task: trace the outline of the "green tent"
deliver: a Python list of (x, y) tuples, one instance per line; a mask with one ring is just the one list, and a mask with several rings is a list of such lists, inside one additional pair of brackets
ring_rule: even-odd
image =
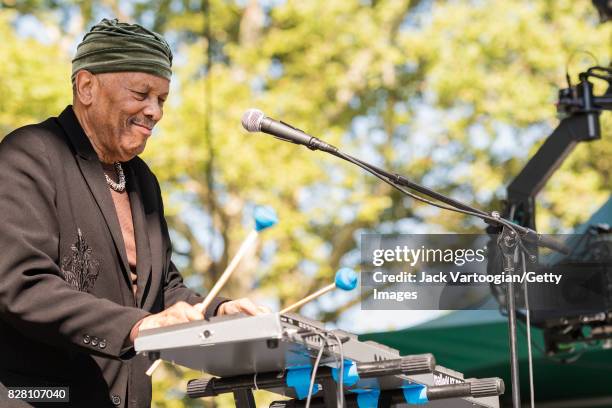
[[(457, 311), (422, 325), (399, 331), (366, 334), (359, 337), (363, 340), (372, 340), (397, 349), (403, 354), (433, 353), (440, 365), (463, 372), (466, 377), (502, 377), (506, 385), (506, 393), (501, 399), (506, 406), (511, 406), (511, 390), (507, 320), (497, 310), (482, 311)], [(582, 353), (573, 355), (576, 361), (566, 363), (543, 354), (543, 336), (541, 330), (533, 328), (532, 333), (534, 372), (534, 386), (536, 406), (561, 408), (566, 407), (612, 407), (612, 349), (605, 349), (606, 343), (592, 346)], [(527, 346), (524, 324), (519, 323), (518, 337), (520, 363), (521, 397), (524, 403), (529, 403), (529, 384)], [(587, 224), (606, 222), (612, 223), (612, 197), (601, 209), (596, 212)], [(585, 231), (582, 226), (577, 232)]]
[[(433, 353), (440, 365), (463, 372), (466, 377), (500, 377), (505, 380), (507, 393), (501, 397), (505, 404), (510, 404), (510, 373), (507, 322), (502, 319), (490, 319), (490, 314), (499, 312), (481, 311), (459, 311), (424, 325), (400, 331), (368, 334), (359, 337), (363, 340), (372, 340), (398, 349), (402, 355), (425, 353)], [(612, 407), (612, 350), (600, 349), (585, 352), (573, 363), (563, 363), (546, 356), (538, 350), (533, 348), (535, 399), (538, 407)], [(527, 347), (524, 331), (519, 330), (519, 348), (521, 383), (521, 396), (523, 401), (529, 402)], [(534, 345), (543, 344), (542, 333), (537, 329), (532, 329), (532, 338)], [(472, 324), (466, 324), (464, 320), (472, 320)]]

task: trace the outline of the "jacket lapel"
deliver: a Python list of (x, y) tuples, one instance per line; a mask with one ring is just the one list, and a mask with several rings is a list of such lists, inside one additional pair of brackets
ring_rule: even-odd
[(130, 283), (129, 272), (129, 266), (121, 229), (117, 216), (115, 207), (108, 187), (106, 183), (103, 170), (97, 155), (90, 142), (79, 123), (73, 111), (71, 106), (68, 106), (58, 118), (61, 125), (64, 129), (77, 154), (77, 162), (83, 176), (105, 220), (110, 232), (117, 251), (119, 254), (124, 271), (124, 276)]
[(148, 236), (149, 236), (148, 226), (142, 201), (143, 194), (138, 179), (131, 165), (127, 169), (127, 179), (129, 196), (134, 227), (137, 255), (137, 288), (136, 297), (138, 305), (142, 308), (144, 301), (144, 291), (148, 286), (152, 268), (151, 257), (151, 250)]

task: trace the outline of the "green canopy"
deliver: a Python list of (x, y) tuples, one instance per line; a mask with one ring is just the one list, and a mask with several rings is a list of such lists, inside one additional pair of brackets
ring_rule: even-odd
[[(507, 323), (503, 321), (442, 326), (426, 325), (400, 331), (368, 334), (360, 336), (360, 340), (372, 340), (398, 349), (402, 355), (425, 353), (433, 353), (438, 364), (464, 373), (466, 377), (500, 377), (504, 379), (507, 391), (501, 400), (510, 401), (510, 373)], [(612, 350), (601, 349), (586, 352), (574, 363), (563, 363), (545, 356), (538, 349), (533, 349), (535, 401), (540, 402), (549, 401), (554, 407), (569, 407), (612, 406)], [(519, 331), (519, 348), (522, 401), (529, 402), (528, 379), (527, 345), (523, 331)], [(532, 337), (535, 344), (543, 344), (541, 330), (532, 329)], [(467, 313), (476, 316), (479, 312), (456, 312), (442, 319), (451, 322), (453, 315), (460, 320), (462, 314)], [(574, 399), (574, 404), (560, 405), (561, 400), (568, 403)]]

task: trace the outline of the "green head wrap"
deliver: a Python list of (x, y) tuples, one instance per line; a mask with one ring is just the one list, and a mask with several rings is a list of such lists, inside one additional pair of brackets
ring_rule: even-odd
[(82, 42), (78, 45), (76, 54), (72, 62), (72, 82), (74, 82), (77, 72), (83, 69), (95, 74), (113, 72), (143, 72), (159, 76), (169, 80), (171, 76), (172, 53), (168, 44), (162, 36), (137, 24), (129, 24), (120, 22), (116, 19), (110, 20), (104, 19), (93, 27), (84, 37)]

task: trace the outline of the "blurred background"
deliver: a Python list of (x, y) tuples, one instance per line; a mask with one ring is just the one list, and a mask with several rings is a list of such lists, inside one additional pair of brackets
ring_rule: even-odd
[[(0, 11), (0, 136), (19, 126), (56, 116), (71, 100), (70, 73), (72, 56), (85, 31), (104, 17), (139, 23), (166, 36), (175, 54), (171, 93), (163, 117), (143, 156), (161, 181), (175, 252), (175, 260), (190, 286), (203, 291), (215, 281), (252, 227), (251, 215), (254, 205), (263, 204), (275, 207), (281, 222), (270, 231), (222, 292), (226, 297), (250, 296), (276, 310), (329, 283), (339, 266), (358, 267), (360, 235), (367, 232), (440, 233), (483, 233), (484, 222), (426, 206), (406, 197), (346, 162), (265, 136), (245, 133), (239, 122), (244, 111), (253, 107), (320, 137), (347, 152), (482, 209), (502, 209), (505, 188), (558, 123), (555, 106), (558, 89), (566, 87), (566, 72), (575, 84), (577, 74), (594, 65), (609, 66), (612, 49), (612, 23), (603, 24), (591, 1), (555, 0), (476, 0), (454, 1), (406, 0), (121, 0), (1, 0)], [(612, 166), (612, 117), (608, 111), (601, 116), (602, 140), (579, 144), (538, 197), (538, 231), (564, 234), (588, 219), (609, 197)], [(301, 309), (302, 314), (355, 333), (398, 330), (439, 317), (444, 311), (382, 312), (360, 310), (358, 294), (331, 294)], [(184, 398), (185, 381), (198, 375), (167, 364), (155, 374), (154, 407), (232, 406), (231, 398), (192, 401)], [(596, 94), (605, 91), (605, 84), (596, 83)], [(260, 401), (272, 398), (262, 393), (257, 396)]]

